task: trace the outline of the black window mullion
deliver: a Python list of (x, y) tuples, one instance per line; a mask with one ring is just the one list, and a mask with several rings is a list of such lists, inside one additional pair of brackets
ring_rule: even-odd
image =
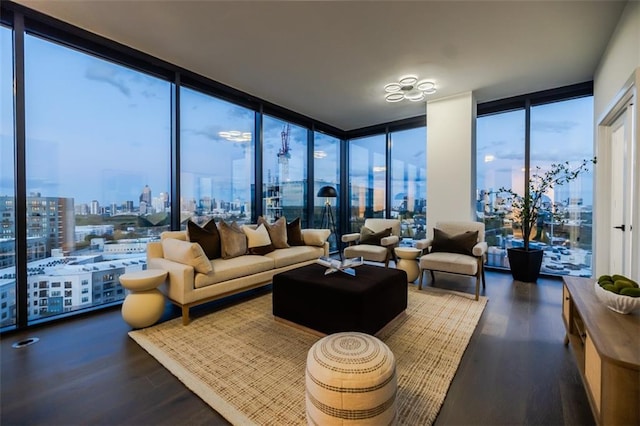
[(306, 206), (305, 213), (307, 217), (307, 228), (315, 228), (315, 199), (316, 195), (315, 190), (315, 163), (314, 159), (315, 143), (315, 128), (312, 124), (310, 128), (307, 129), (307, 183), (303, 189), (306, 191), (305, 202)]
[(15, 155), (14, 159), (15, 163), (14, 171), (15, 185), (15, 237), (16, 259), (16, 325), (18, 329), (25, 328), (28, 323), (28, 283), (26, 274), (28, 261), (27, 256), (27, 200), (26, 195), (27, 191), (26, 184), (26, 126), (25, 91), (25, 67), (24, 16), (17, 12), (14, 16), (13, 37), (14, 61), (14, 97)]
[(181, 77), (180, 73), (175, 73), (174, 81), (172, 85), (171, 108), (171, 163), (170, 167), (171, 173), (170, 191), (171, 197), (170, 201), (171, 205), (171, 230), (179, 230), (181, 226), (180, 219), (181, 206), (180, 205), (180, 107), (180, 99)]
[(264, 146), (263, 129), (263, 112), (261, 107), (258, 111), (255, 112), (254, 127), (254, 143), (255, 147), (254, 152), (254, 165), (255, 181), (253, 193), (253, 207), (251, 215), (251, 222), (256, 224), (258, 216), (264, 215), (263, 208), (263, 150)]
[(385, 145), (386, 149), (385, 154), (385, 218), (391, 218), (391, 147), (392, 143), (391, 138), (391, 134), (388, 127), (385, 130)]

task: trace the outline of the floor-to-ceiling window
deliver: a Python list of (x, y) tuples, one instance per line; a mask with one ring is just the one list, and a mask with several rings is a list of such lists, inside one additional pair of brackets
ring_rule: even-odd
[[(530, 119), (529, 148), (526, 142), (526, 111), (525, 107), (479, 116), (477, 120), (477, 217), (486, 225), (486, 239), (489, 245), (487, 265), (504, 268), (508, 267), (506, 252), (507, 248), (522, 246), (522, 230), (512, 212), (501, 203), (499, 188), (510, 188), (522, 196), (527, 180), (525, 174), (525, 156), (528, 151), (530, 173), (543, 174), (554, 163), (569, 162), (569, 168), (575, 168), (584, 160), (593, 159), (593, 96), (581, 96), (563, 100), (535, 103), (530, 108)], [(532, 247), (544, 249), (542, 272), (546, 274), (592, 276), (592, 243), (593, 177), (591, 168), (589, 173), (581, 174), (577, 180), (555, 188), (544, 195), (548, 209), (543, 208), (531, 235)], [(552, 215), (552, 205), (556, 206)]]
[(348, 145), (349, 153), (349, 193), (350, 205), (349, 216), (350, 226), (347, 232), (359, 232), (366, 218), (378, 217), (382, 218), (386, 217), (386, 134), (381, 134), (350, 140)]
[[(593, 186), (593, 167), (589, 167), (590, 172), (580, 174), (576, 180), (554, 188), (547, 193), (549, 210), (542, 211), (532, 235), (533, 240), (545, 244), (545, 256), (542, 267), (542, 272), (553, 274), (567, 275), (592, 276)], [(576, 99), (539, 105), (531, 107), (531, 140), (530, 161), (532, 173), (539, 167), (538, 173), (542, 174), (550, 168), (553, 163), (569, 162), (569, 168), (574, 169), (583, 161), (593, 158), (593, 97), (584, 97)], [(551, 205), (555, 211), (555, 220), (551, 210)]]
[(504, 211), (496, 194), (500, 187), (512, 188), (520, 194), (524, 193), (525, 116), (524, 109), (482, 116), (477, 118), (477, 167), (477, 189), (476, 210), (477, 218), (485, 223), (485, 238), (489, 246), (487, 260), (487, 266), (508, 267), (506, 250), (507, 246), (507, 240), (513, 238), (513, 224), (510, 212)]
[(181, 200), (181, 228), (185, 227), (187, 217), (198, 223), (202, 224), (212, 218), (245, 223), (251, 221), (254, 180), (254, 112), (248, 109), (197, 91), (182, 87), (180, 96), (181, 126), (180, 130), (181, 170), (180, 188)]
[(12, 30), (0, 25), (0, 151), (0, 328), (11, 325), (16, 323), (16, 266), (15, 207), (14, 152), (15, 143), (13, 97), (13, 63)]
[(391, 217), (397, 218), (401, 220), (402, 239), (411, 245), (411, 240), (425, 238), (426, 215), (426, 127), (418, 127), (413, 129), (391, 132), (391, 168), (390, 172), (391, 184)]
[(305, 211), (307, 184), (307, 129), (273, 117), (265, 115), (263, 121), (263, 165), (263, 215), (268, 221), (272, 222), (283, 216), (290, 221), (300, 216), (302, 226), (307, 228), (307, 220)]
[[(331, 216), (333, 217), (336, 229), (339, 230), (339, 210), (341, 205), (339, 197), (340, 191), (340, 139), (317, 131), (314, 134), (314, 145), (313, 149), (314, 165), (314, 180), (313, 187), (314, 201), (313, 227), (327, 226)], [(320, 188), (326, 186), (330, 186), (337, 190), (338, 197), (328, 199), (316, 196)], [(329, 240), (330, 244), (330, 250), (336, 250), (338, 246), (336, 238), (338, 236), (333, 233)], [(331, 204), (324, 206), (327, 201)]]
[(158, 237), (170, 224), (169, 194), (171, 181), (170, 164), (171, 83), (33, 35), (25, 35), (26, 175), (27, 200), (28, 312), (30, 321), (122, 300), (125, 295), (117, 277), (126, 272), (145, 269), (146, 242)]

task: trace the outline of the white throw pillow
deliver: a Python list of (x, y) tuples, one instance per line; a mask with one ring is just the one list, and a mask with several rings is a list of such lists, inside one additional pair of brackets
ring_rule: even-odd
[(163, 254), (166, 259), (192, 266), (198, 272), (206, 274), (213, 270), (210, 262), (201, 246), (197, 243), (193, 243), (172, 238), (167, 238), (162, 241)]
[(264, 224), (261, 224), (254, 229), (252, 226), (243, 226), (242, 229), (247, 238), (247, 251), (249, 254), (262, 255), (269, 253), (275, 250), (275, 248), (272, 244), (270, 236), (267, 229)]
[(303, 229), (302, 232), (305, 245), (314, 246), (323, 246), (327, 240), (331, 233), (331, 231), (327, 229)]
[(247, 237), (247, 247), (250, 248), (265, 246), (271, 244), (271, 240), (268, 232), (264, 224), (260, 224), (259, 226), (254, 229), (243, 225), (242, 229)]

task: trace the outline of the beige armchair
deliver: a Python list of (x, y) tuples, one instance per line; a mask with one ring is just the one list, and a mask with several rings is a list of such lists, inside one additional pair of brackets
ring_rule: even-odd
[(387, 268), (391, 257), (395, 258), (395, 254), (393, 250), (398, 244), (401, 230), (400, 224), (400, 220), (394, 219), (383, 219), (367, 218), (361, 232), (348, 234), (342, 236), (342, 242), (350, 245), (345, 248), (343, 253), (345, 258), (352, 258), (362, 256), (364, 260), (384, 263)]
[[(475, 300), (479, 299), (480, 280), (484, 290), (485, 286), (484, 263), (487, 250), (487, 244), (484, 240), (485, 225), (480, 222), (454, 222), (449, 221), (435, 223), (434, 238), (418, 241), (415, 248), (422, 249), (425, 254), (420, 257), (419, 262), (420, 274), (419, 289), (422, 288), (424, 273), (429, 269), (433, 283), (435, 281), (434, 271), (473, 276), (476, 278)], [(465, 234), (469, 231), (473, 234)], [(477, 230), (477, 237), (474, 235)]]

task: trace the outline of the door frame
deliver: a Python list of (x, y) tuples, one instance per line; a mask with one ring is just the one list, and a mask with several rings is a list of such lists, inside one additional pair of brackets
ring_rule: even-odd
[[(629, 163), (631, 170), (630, 184), (632, 185), (632, 199), (629, 207), (631, 223), (636, 225), (631, 234), (631, 253), (627, 258), (640, 259), (640, 150), (638, 146), (640, 139), (640, 131), (637, 126), (640, 121), (640, 109), (637, 104), (638, 98), (638, 88), (640, 84), (640, 69), (636, 69), (623, 86), (611, 105), (597, 122), (595, 151), (598, 161), (595, 171), (595, 192), (593, 224), (594, 228), (593, 255), (594, 262), (593, 277), (618, 271), (609, 271), (611, 247), (610, 234), (611, 227), (620, 224), (613, 224), (609, 202), (611, 183), (611, 148), (612, 126), (621, 115), (630, 112), (625, 126), (630, 126), (630, 139), (631, 159)], [(631, 277), (636, 280), (640, 279), (640, 265), (636, 262), (631, 262)]]

